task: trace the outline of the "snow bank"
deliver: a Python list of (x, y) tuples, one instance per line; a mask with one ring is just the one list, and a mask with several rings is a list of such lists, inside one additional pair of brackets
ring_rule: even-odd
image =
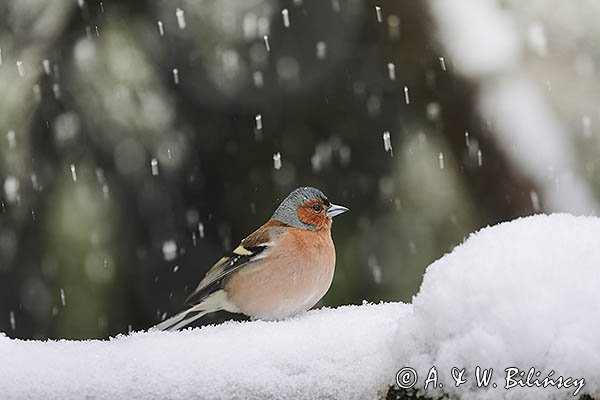
[(1, 399), (76, 399), (83, 398), (106, 399), (246, 399), (280, 398), (285, 399), (314, 399), (319, 398), (360, 399), (376, 398), (377, 392), (393, 382), (395, 371), (392, 334), (412, 307), (400, 303), (343, 307), (336, 309), (321, 309), (281, 322), (233, 322), (180, 332), (160, 332), (136, 333), (106, 341), (69, 341), (47, 342), (11, 340), (0, 336), (0, 394)]
[[(0, 337), (0, 389), (3, 399), (64, 399), (83, 398), (106, 399), (263, 399), (302, 399), (325, 398), (348, 399), (375, 399), (384, 394), (400, 368), (411, 367), (418, 373), (417, 388), (428, 397), (444, 394), (470, 398), (509, 399), (572, 398), (577, 386), (572, 382), (570, 388), (505, 388), (505, 368), (516, 367), (526, 371), (535, 366), (540, 381), (554, 369), (553, 379), (561, 376), (586, 380), (579, 394), (600, 395), (600, 302), (596, 293), (600, 285), (600, 219), (562, 215), (528, 217), (482, 230), (428, 268), (420, 291), (411, 305), (398, 303), (321, 309), (281, 322), (233, 322), (180, 332), (160, 332), (138, 333), (105, 341), (21, 341)], [(476, 388), (474, 373), (475, 366), (495, 369), (488, 388)], [(443, 388), (422, 390), (428, 374), (434, 365)], [(466, 383), (456, 388), (450, 370), (464, 367)]]
[[(432, 366), (436, 366), (445, 393), (460, 394), (460, 399), (513, 399), (572, 398), (575, 389), (537, 388), (505, 388), (506, 367), (518, 367), (526, 373), (535, 366), (540, 382), (554, 369), (553, 378), (563, 377), (586, 378), (582, 393), (600, 394), (600, 299), (598, 293), (600, 286), (600, 218), (576, 217), (564, 214), (524, 218), (485, 229), (473, 235), (461, 246), (428, 267), (419, 293), (413, 301), (414, 320), (411, 326), (416, 336), (413, 341), (414, 349), (407, 363), (425, 375)], [(486, 389), (473, 387), (475, 366), (494, 369), (492, 382), (497, 384), (497, 389), (491, 385)], [(465, 375), (470, 381), (455, 389), (450, 372), (454, 366), (467, 369)]]

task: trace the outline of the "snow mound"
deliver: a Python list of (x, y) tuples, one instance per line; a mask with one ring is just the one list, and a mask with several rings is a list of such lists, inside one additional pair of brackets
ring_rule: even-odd
[[(355, 306), (316, 310), (279, 322), (232, 322), (179, 332), (147, 332), (118, 337), (107, 341), (22, 341), (0, 336), (0, 389), (2, 399), (265, 399), (376, 399), (383, 396), (401, 368), (412, 367), (419, 374), (414, 389), (430, 399), (443, 394), (463, 399), (511, 399), (572, 398), (581, 383), (586, 380), (576, 395), (600, 395), (600, 302), (596, 293), (600, 285), (600, 219), (565, 215), (541, 215), (517, 220), (481, 230), (453, 251), (428, 267), (421, 290), (411, 305), (396, 303)], [(506, 387), (506, 368), (516, 367), (525, 374), (534, 367), (532, 379), (541, 381), (550, 374), (552, 379), (572, 377), (568, 387)], [(475, 370), (477, 366), (494, 371), (487, 388), (476, 386)], [(467, 381), (456, 388), (451, 370), (465, 368), (463, 378)], [(424, 391), (424, 384), (434, 366), (438, 376)], [(511, 375), (515, 382), (521, 376)]]
[[(444, 393), (459, 394), (461, 399), (514, 399), (573, 398), (575, 387), (558, 389), (551, 386), (544, 388), (518, 386), (506, 389), (506, 368), (515, 367), (527, 374), (532, 367), (541, 374), (533, 377), (541, 381), (553, 370), (552, 378), (564, 377), (585, 378), (585, 387), (578, 393), (600, 394), (600, 299), (598, 293), (600, 286), (600, 219), (559, 214), (549, 216), (541, 215), (521, 219), (484, 229), (473, 235), (463, 244), (428, 267), (419, 293), (414, 299), (414, 343), (417, 347), (407, 363), (426, 376), (432, 366), (436, 366)], [(487, 389), (474, 387), (474, 368), (493, 368), (492, 379)], [(456, 388), (451, 375), (452, 367), (466, 368), (465, 376), (470, 381)]]
[(0, 337), (0, 389), (1, 399), (78, 399), (83, 398), (106, 399), (304, 399), (327, 398), (350, 399), (375, 399), (378, 392), (393, 382), (396, 366), (392, 340), (398, 324), (411, 310), (411, 305), (393, 303), (314, 310), (298, 317), (278, 322), (232, 322), (179, 332), (147, 332), (114, 338), (109, 341), (22, 341)]

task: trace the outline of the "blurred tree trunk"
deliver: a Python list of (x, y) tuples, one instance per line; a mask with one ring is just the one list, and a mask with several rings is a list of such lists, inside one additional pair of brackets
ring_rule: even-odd
[[(385, 57), (395, 61), (400, 70), (399, 75), (404, 79), (408, 79), (417, 86), (411, 89), (411, 93), (422, 94), (411, 96), (411, 100), (423, 120), (432, 119), (427, 114), (427, 108), (436, 103), (439, 107), (439, 120), (433, 122), (438, 125), (455, 158), (459, 161), (463, 180), (473, 197), (483, 221), (492, 223), (530, 214), (534, 211), (529, 193), (536, 190), (533, 183), (511, 165), (505, 154), (495, 145), (488, 130), (494, 127), (487, 127), (478, 114), (476, 100), (476, 87), (466, 79), (456, 74), (450, 62), (446, 61), (446, 71), (442, 69), (439, 58), (443, 55), (436, 44), (438, 40), (435, 35), (439, 31), (430, 17), (427, 2), (393, 1), (371, 2), (371, 4), (380, 6), (385, 13), (399, 16), (402, 37), (397, 45), (387, 43)], [(478, 165), (477, 150), (482, 150), (482, 164)], [(407, 63), (403, 62), (407, 57), (421, 62)], [(468, 140), (464, 135), (468, 131)]]

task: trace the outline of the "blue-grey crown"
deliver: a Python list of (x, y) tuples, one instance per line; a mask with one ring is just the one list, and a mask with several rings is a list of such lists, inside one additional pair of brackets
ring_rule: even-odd
[(318, 227), (302, 222), (299, 218), (297, 212), (297, 208), (308, 201), (316, 200), (320, 200), (328, 204), (329, 201), (325, 195), (318, 189), (311, 187), (299, 187), (290, 193), (281, 203), (273, 214), (272, 219), (280, 221), (290, 226), (302, 229), (316, 230)]

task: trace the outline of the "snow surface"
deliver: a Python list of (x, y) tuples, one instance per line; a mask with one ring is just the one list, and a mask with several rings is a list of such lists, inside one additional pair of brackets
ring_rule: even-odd
[[(0, 336), (0, 391), (3, 399), (191, 399), (303, 399), (324, 398), (347, 399), (375, 399), (384, 394), (400, 367), (414, 367), (419, 375), (417, 386), (422, 388), (428, 371), (435, 365), (444, 388), (420, 392), (432, 396), (444, 393), (467, 399), (500, 399), (573, 398), (574, 388), (503, 388), (504, 369), (513, 366), (526, 370), (535, 366), (543, 379), (552, 369), (560, 376), (586, 379), (580, 394), (600, 395), (600, 302), (596, 293), (600, 285), (600, 218), (558, 214), (524, 218), (481, 230), (453, 251), (428, 267), (421, 289), (411, 305), (395, 303), (322, 309), (280, 322), (232, 322), (179, 332), (145, 332), (114, 338), (108, 341), (22, 341)], [(493, 381), (498, 388), (478, 388), (474, 386), (473, 369), (494, 367)], [(457, 388), (452, 383), (450, 368), (466, 368), (467, 383)]]
[(452, 366), (466, 367), (472, 375), (474, 367), (493, 368), (498, 388), (489, 390), (474, 388), (466, 384), (457, 388), (449, 384), (443, 388), (445, 393), (460, 393), (460, 399), (511, 399), (572, 398), (573, 389), (536, 388), (504, 389), (504, 368), (513, 367), (528, 370), (533, 366), (542, 371), (541, 380), (553, 369), (555, 379), (560, 375), (586, 379), (581, 393), (600, 395), (600, 299), (597, 292), (600, 287), (600, 219), (595, 217), (576, 217), (564, 214), (523, 218), (484, 229), (473, 235), (463, 244), (428, 267), (419, 293), (413, 300), (414, 309), (412, 350), (407, 364), (426, 374), (431, 366), (436, 365), (441, 382), (453, 383), (450, 373)]
[(347, 306), (336, 309), (321, 309), (281, 322), (232, 322), (179, 332), (160, 332), (138, 333), (105, 341), (67, 341), (49, 342), (13, 340), (0, 336), (0, 398), (4, 400), (15, 399), (77, 399), (83, 398), (106, 399), (314, 399), (318, 398), (359, 399), (376, 398), (377, 392), (393, 382), (395, 371), (393, 348), (393, 334), (411, 309), (409, 305), (394, 303), (378, 305)]

